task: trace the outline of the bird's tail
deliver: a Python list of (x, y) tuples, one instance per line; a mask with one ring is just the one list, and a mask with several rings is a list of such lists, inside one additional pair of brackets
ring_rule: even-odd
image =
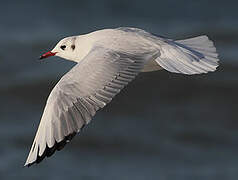
[(166, 44), (161, 46), (161, 53), (159, 57), (155, 60), (160, 66), (168, 71), (176, 73), (189, 74), (197, 74), (206, 73), (211, 71), (215, 71), (218, 65), (218, 61), (219, 61), (217, 52), (215, 47), (212, 41), (207, 38), (209, 37), (205, 36), (200, 36), (188, 39), (175, 41), (169, 40)]

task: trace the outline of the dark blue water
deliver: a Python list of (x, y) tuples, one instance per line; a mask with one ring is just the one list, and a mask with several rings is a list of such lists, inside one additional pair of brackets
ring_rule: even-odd
[[(191, 179), (206, 180), (236, 180), (238, 173), (238, 117), (237, 113), (238, 71), (237, 46), (238, 36), (238, 22), (237, 1), (187, 1), (183, 0), (177, 1), (128, 1), (124, 0), (78, 1), (45, 0), (39, 1), (23, 1), (2, 1), (0, 8), (0, 94), (0, 179), (83, 179), (90, 180), (99, 179), (108, 180), (135, 179), (140, 180), (144, 179), (179, 180)], [(214, 41), (220, 55), (221, 65), (217, 72), (205, 75), (191, 76), (175, 75), (164, 71), (142, 74), (124, 90), (104, 109), (98, 113), (87, 128), (60, 152), (36, 166), (29, 168), (22, 168), (36, 131), (45, 102), (50, 91), (61, 76), (71, 68), (74, 64), (58, 58), (53, 58), (46, 61), (37, 61), (38, 56), (54, 47), (58, 40), (66, 36), (81, 34), (99, 29), (126, 26), (138, 27), (154, 33), (176, 39), (181, 39), (199, 35), (206, 34)]]

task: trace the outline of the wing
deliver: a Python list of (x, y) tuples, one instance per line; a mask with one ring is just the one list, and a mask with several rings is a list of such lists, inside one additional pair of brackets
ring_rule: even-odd
[[(160, 54), (155, 60), (160, 66), (168, 71), (176, 73), (189, 74), (198, 74), (210, 72), (215, 71), (218, 66), (218, 61), (219, 61), (217, 52), (213, 42), (206, 36), (201, 36), (183, 40), (174, 41), (171, 39), (162, 36), (154, 35), (143, 30), (136, 28), (122, 27), (116, 29), (128, 32), (137, 33), (153, 42), (158, 45)], [(145, 71), (152, 71), (160, 68), (154, 64), (150, 63), (146, 67)]]
[(200, 36), (198, 37), (176, 41), (169, 40), (165, 43), (161, 44), (161, 48), (160, 51), (161, 55), (155, 61), (162, 67), (168, 71), (176, 73), (188, 74), (192, 75), (193, 74), (199, 74), (208, 72), (215, 71), (219, 64), (218, 65), (219, 58), (218, 60), (218, 55), (214, 46), (213, 41), (209, 40), (207, 36)]
[(117, 52), (99, 47), (92, 50), (85, 58), (65, 75), (60, 80), (49, 95), (41, 120), (40, 124), (27, 159), (25, 165), (25, 166), (29, 166), (35, 163), (38, 163), (46, 157), (50, 156), (57, 150), (61, 150), (65, 145), (68, 142), (73, 138), (75, 134), (79, 132), (85, 125), (89, 123), (97, 111), (111, 101), (114, 96), (119, 93), (121, 89), (127, 85), (142, 69), (146, 60), (147, 59), (151, 58), (150, 55), (146, 54), (138, 56)]

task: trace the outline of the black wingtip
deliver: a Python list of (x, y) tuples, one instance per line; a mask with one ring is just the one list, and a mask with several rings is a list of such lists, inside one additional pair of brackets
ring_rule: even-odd
[[(30, 163), (24, 165), (24, 167), (28, 167), (28, 168), (34, 164), (38, 164), (46, 158), (44, 157), (49, 157), (53, 155), (57, 149), (57, 151), (58, 151), (62, 150), (67, 143), (70, 142), (77, 133), (75, 132), (74, 132), (70, 134), (65, 137), (62, 141), (58, 142), (55, 141), (55, 143), (53, 147), (49, 148), (47, 144), (44, 152), (41, 156), (38, 155), (36, 160), (34, 162)], [(39, 149), (38, 147), (37, 154), (39, 154)]]

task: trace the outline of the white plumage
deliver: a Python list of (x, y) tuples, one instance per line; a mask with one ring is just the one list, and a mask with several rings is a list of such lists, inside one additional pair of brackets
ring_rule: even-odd
[(153, 35), (145, 31), (135, 28), (120, 28), (116, 29), (110, 29), (102, 30), (79, 36), (68, 37), (60, 41), (52, 51), (43, 55), (42, 58), (54, 55), (79, 63), (62, 77), (50, 94), (45, 107), (38, 130), (25, 165), (29, 166), (35, 163), (39, 163), (46, 156), (51, 156), (55, 151), (63, 148), (65, 144), (71, 140), (75, 134), (79, 132), (85, 125), (89, 123), (97, 111), (111, 101), (113, 97), (117, 94), (141, 71), (151, 71), (158, 70), (163, 68), (171, 72), (187, 74), (195, 74), (206, 73), (210, 71), (215, 71), (218, 64), (218, 60), (216, 50), (212, 42), (205, 36), (201, 36), (185, 40), (176, 41), (162, 37)]

